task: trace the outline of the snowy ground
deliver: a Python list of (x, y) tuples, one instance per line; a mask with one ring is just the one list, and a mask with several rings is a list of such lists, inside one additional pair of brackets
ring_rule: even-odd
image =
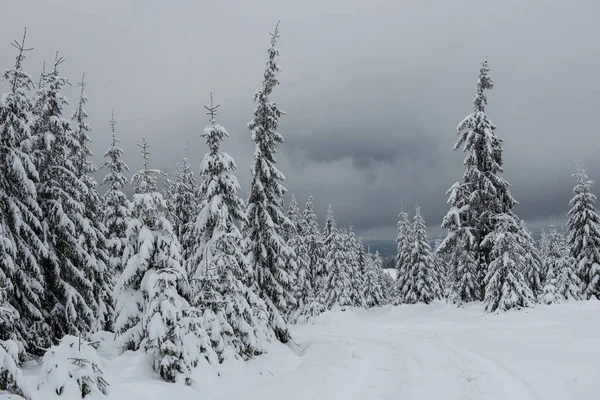
[[(119, 357), (110, 343), (103, 345), (99, 351), (106, 359), (105, 372), (112, 385), (110, 399), (123, 400), (178, 399), (243, 400), (380, 399), (475, 399), (532, 399), (600, 399), (600, 301), (549, 306), (539, 306), (535, 309), (488, 316), (478, 304), (461, 309), (443, 304), (403, 306), (327, 313), (319, 317), (314, 325), (292, 327), (296, 346), (275, 345), (269, 354), (246, 363), (233, 363), (223, 366), (219, 378), (209, 369), (197, 371), (197, 386), (192, 388), (160, 382), (140, 354), (128, 353)], [(33, 384), (37, 371), (29, 368), (25, 372)], [(51, 398), (34, 392), (34, 400)]]

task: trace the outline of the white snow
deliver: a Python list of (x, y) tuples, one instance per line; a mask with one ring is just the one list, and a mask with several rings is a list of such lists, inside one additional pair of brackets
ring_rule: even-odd
[[(268, 353), (249, 361), (226, 360), (219, 368), (220, 377), (211, 365), (203, 362), (194, 372), (195, 385), (191, 387), (163, 382), (152, 369), (150, 360), (141, 352), (127, 352), (120, 356), (110, 334), (104, 335), (98, 353), (106, 358), (105, 377), (111, 385), (107, 399), (130, 400), (176, 399), (181, 400), (267, 400), (274, 399), (305, 400), (444, 399), (577, 400), (598, 399), (600, 385), (598, 361), (600, 357), (600, 300), (552, 305), (540, 305), (535, 308), (498, 314), (485, 314), (481, 303), (469, 304), (462, 308), (440, 302), (377, 308), (369, 310), (348, 308), (344, 311), (327, 312), (316, 318), (314, 325), (291, 326), (293, 341), (289, 347), (276, 343)], [(25, 379), (33, 384), (38, 374), (37, 370), (25, 367)], [(54, 396), (33, 390), (33, 400), (43, 400)]]

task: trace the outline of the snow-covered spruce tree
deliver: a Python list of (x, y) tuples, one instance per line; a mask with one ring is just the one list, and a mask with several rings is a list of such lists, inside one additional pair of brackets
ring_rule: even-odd
[(585, 168), (579, 166), (576, 175), (577, 183), (573, 190), (575, 195), (569, 204), (571, 208), (568, 214), (568, 241), (572, 256), (576, 259), (577, 272), (584, 285), (584, 298), (589, 299), (593, 297), (600, 299), (600, 218), (595, 208), (596, 197), (591, 191), (594, 182), (588, 179)]
[[(30, 397), (26, 389), (21, 370), (18, 367), (20, 348), (19, 344), (15, 341), (11, 339), (3, 340), (0, 339), (0, 391), (5, 391), (29, 399)], [(18, 313), (7, 301), (7, 291), (4, 287), (0, 289), (0, 332), (3, 337), (10, 336), (14, 331), (15, 321), (18, 317)]]
[(323, 286), (326, 277), (323, 272), (324, 255), (323, 244), (323, 236), (319, 228), (317, 217), (314, 211), (313, 196), (310, 196), (307, 201), (302, 215), (299, 219), (298, 224), (302, 244), (297, 254), (298, 269), (300, 277), (305, 276), (296, 295), (298, 303), (298, 309), (290, 315), (290, 322), (305, 322), (315, 317), (319, 314), (324, 311), (324, 306), (317, 302), (318, 298), (317, 296)]
[(288, 246), (292, 248), (295, 256), (296, 269), (295, 273), (296, 277), (296, 282), (294, 286), (294, 293), (297, 303), (293, 310), (290, 310), (290, 316), (296, 314), (298, 310), (303, 308), (314, 299), (314, 294), (311, 279), (311, 256), (308, 249), (306, 240), (307, 231), (310, 228), (304, 220), (298, 208), (295, 196), (293, 195), (288, 208), (287, 217), (292, 224), (284, 230)]
[(41, 224), (42, 212), (38, 203), (35, 185), (38, 181), (38, 173), (30, 154), (31, 131), (28, 122), (32, 108), (32, 104), (26, 92), (34, 87), (29, 75), (22, 70), (22, 65), (25, 55), (25, 35), (20, 43), (15, 41), (13, 45), (18, 51), (14, 68), (5, 71), (1, 79), (8, 83), (10, 89), (0, 100), (0, 284), (6, 291), (8, 303), (18, 311), (19, 318), (13, 324), (10, 331), (2, 332), (0, 340), (7, 340), (14, 335), (28, 350), (32, 350), (33, 345), (43, 345), (35, 339), (43, 335), (40, 330), (42, 318), (43, 276), (40, 261), (47, 252), (41, 236), (42, 228)]
[(255, 145), (254, 157), (251, 167), (252, 179), (247, 210), (248, 221), (246, 227), (248, 247), (248, 261), (254, 273), (254, 285), (258, 294), (267, 304), (269, 311), (269, 322), (279, 341), (286, 343), (291, 337), (282, 314), (296, 303), (293, 293), (293, 284), (295, 277), (292, 271), (296, 270), (292, 256), (293, 252), (282, 238), (281, 231), (288, 220), (281, 207), (281, 200), (286, 190), (282, 184), (285, 179), (284, 175), (276, 168), (276, 144), (283, 143), (283, 137), (277, 130), (279, 118), (283, 113), (274, 102), (269, 101), (273, 90), (279, 83), (276, 74), (280, 69), (275, 60), (279, 52), (275, 47), (279, 34), (278, 25), (271, 35), (271, 45), (268, 51), (268, 60), (261, 89), (254, 96), (256, 106), (253, 119), (247, 124), (252, 133), (251, 138)]
[(109, 257), (110, 268), (117, 278), (122, 272), (124, 267), (122, 258), (126, 243), (126, 231), (131, 216), (129, 200), (123, 190), (128, 183), (124, 173), (130, 169), (122, 159), (123, 155), (123, 150), (117, 145), (120, 141), (116, 136), (115, 132), (116, 122), (113, 114), (110, 121), (110, 126), (112, 134), (111, 145), (104, 155), (105, 161), (101, 168), (107, 171), (105, 177), (103, 178), (102, 185), (108, 187), (102, 199), (103, 211), (103, 221), (107, 229), (107, 250)]
[(404, 303), (410, 304), (421, 303), (429, 304), (434, 300), (440, 298), (441, 290), (439, 284), (439, 278), (431, 248), (428, 239), (425, 221), (420, 213), (420, 208), (416, 206), (416, 211), (413, 224), (413, 234), (414, 236), (412, 248), (406, 267), (407, 283), (403, 288), (401, 295)]
[(397, 231), (398, 232), (396, 241), (397, 245), (397, 250), (395, 262), (396, 276), (397, 276), (395, 286), (395, 296), (393, 302), (396, 305), (402, 304), (404, 301), (402, 293), (406, 292), (404, 288), (408, 285), (411, 278), (407, 268), (413, 241), (413, 228), (408, 215), (401, 205), (401, 210), (398, 216)]
[(172, 188), (172, 221), (174, 230), (178, 237), (182, 246), (182, 262), (185, 266), (186, 261), (191, 255), (193, 251), (193, 226), (198, 212), (199, 202), (197, 196), (198, 190), (195, 177), (186, 155), (181, 162), (177, 166), (174, 182)]
[(486, 312), (506, 311), (513, 308), (531, 307), (535, 301), (534, 295), (522, 273), (527, 262), (526, 251), (521, 245), (522, 241), (522, 227), (515, 217), (509, 214), (501, 214), (496, 216), (497, 222), (495, 230), (486, 237), (484, 244), (492, 247), (491, 261), (485, 280), (486, 286), (484, 302)]
[(38, 390), (44, 390), (48, 389), (55, 394), (67, 398), (89, 398), (108, 394), (109, 383), (103, 378), (102, 359), (98, 356), (94, 347), (89, 343), (84, 341), (79, 337), (68, 335), (61, 339), (59, 344), (50, 348), (44, 355), (38, 382)]
[(259, 319), (255, 311), (265, 310), (266, 306), (244, 282), (248, 280), (250, 270), (242, 250), (242, 236), (235, 222), (245, 221), (243, 200), (236, 194), (240, 189), (238, 181), (234, 174), (236, 168), (234, 160), (227, 154), (220, 151), (219, 147), (224, 138), (229, 136), (225, 129), (216, 123), (215, 119), (217, 106), (208, 107), (211, 122), (205, 129), (202, 135), (205, 139), (209, 150), (204, 157), (200, 169), (202, 200), (195, 227), (195, 241), (191, 244), (194, 251), (185, 270), (192, 271), (193, 293), (192, 305), (205, 310), (206, 327), (216, 350), (221, 358), (233, 357), (247, 359), (265, 351), (265, 338), (269, 338), (271, 334), (266, 324)]
[(84, 228), (80, 236), (80, 245), (85, 248), (86, 252), (90, 257), (86, 263), (86, 272), (92, 284), (93, 295), (95, 300), (94, 319), (93, 329), (111, 331), (114, 317), (114, 308), (112, 296), (114, 271), (111, 267), (106, 236), (108, 232), (103, 222), (101, 198), (97, 190), (98, 183), (92, 175), (98, 170), (90, 159), (93, 155), (88, 145), (91, 141), (88, 134), (92, 130), (87, 121), (88, 115), (84, 108), (87, 102), (87, 98), (84, 92), (86, 87), (84, 74), (79, 85), (81, 89), (78, 105), (71, 118), (74, 129), (75, 137), (78, 143), (77, 153), (73, 154), (75, 171), (84, 186), (82, 193), (82, 202), (84, 206)]
[[(495, 215), (510, 214), (516, 202), (510, 195), (508, 182), (498, 175), (503, 172), (502, 149), (502, 140), (495, 132), (496, 127), (484, 112), (487, 102), (486, 91), (493, 89), (493, 81), (489, 76), (488, 59), (484, 59), (480, 69), (477, 84), (477, 90), (473, 100), (474, 110), (465, 117), (457, 126), (458, 139), (453, 150), (460, 148), (467, 153), (464, 163), (466, 170), (461, 184), (455, 185), (456, 190), (451, 190), (449, 201), (451, 205), (449, 213), (458, 213), (456, 217), (447, 215), (460, 222), (446, 227), (452, 236), (456, 236), (458, 230), (469, 230), (470, 246), (458, 250), (473, 251), (471, 255), (456, 254), (455, 258), (475, 258), (477, 264), (476, 279), (477, 290), (481, 293), (477, 298), (471, 299), (471, 294), (463, 290), (466, 296), (461, 301), (469, 301), (483, 298), (485, 291), (484, 277), (491, 259), (491, 248), (483, 246), (484, 238), (495, 229)], [(445, 247), (468, 242), (463, 236), (462, 240), (454, 240)], [(472, 271), (463, 271), (470, 275)], [(466, 282), (467, 286), (471, 286), (471, 282)], [(456, 191), (463, 192), (459, 195)]]
[(351, 280), (351, 297), (353, 305), (357, 307), (366, 307), (366, 301), (364, 295), (364, 278), (365, 270), (363, 269), (359, 259), (360, 251), (359, 253), (358, 243), (352, 226), (349, 226), (348, 231), (344, 231), (342, 236), (346, 255), (346, 262)]
[(535, 299), (537, 299), (542, 295), (544, 287), (543, 286), (544, 277), (542, 275), (543, 265), (543, 261), (532, 237), (526, 226), (524, 221), (520, 220), (520, 225), (521, 229), (520, 236), (520, 244), (524, 251), (525, 261), (524, 268), (522, 272), (533, 294)]
[(132, 182), (135, 191), (132, 204), (132, 215), (126, 232), (127, 242), (124, 252), (123, 259), (125, 267), (115, 286), (116, 309), (115, 332), (120, 337), (122, 350), (138, 350), (148, 334), (143, 318), (145, 312), (149, 310), (148, 305), (150, 299), (147, 286), (142, 285), (146, 275), (150, 270), (154, 275), (163, 269), (180, 271), (183, 278), (178, 280), (178, 290), (182, 295), (190, 292), (180, 262), (180, 245), (170, 223), (165, 216), (165, 203), (156, 186), (156, 178), (161, 171), (148, 168), (149, 155), (148, 146), (144, 137), (142, 144), (138, 145), (141, 149), (143, 164), (142, 168), (133, 175)]
[[(544, 288), (544, 293), (546, 293), (546, 287), (549, 283), (554, 286), (554, 302), (559, 302), (563, 300), (580, 300), (582, 297), (582, 283), (576, 273), (576, 261), (570, 254), (569, 247), (563, 234), (560, 233), (553, 221), (545, 232), (543, 239), (543, 262), (547, 271)], [(549, 282), (553, 279), (553, 282)]]
[(438, 275), (440, 279), (440, 286), (442, 293), (442, 298), (446, 298), (448, 290), (448, 277), (449, 273), (450, 257), (446, 253), (439, 251), (441, 245), (444, 239), (438, 238), (435, 243), (434, 248), (434, 258), (438, 272)]
[[(188, 386), (192, 383), (190, 375), (193, 361), (193, 355), (188, 354), (187, 349), (184, 345), (184, 338), (186, 334), (186, 328), (184, 324), (184, 316), (182, 310), (188, 308), (188, 304), (180, 294), (180, 287), (187, 282), (184, 271), (177, 261), (171, 259), (169, 263), (174, 267), (165, 267), (158, 270), (150, 269), (146, 272), (142, 281), (142, 286), (144, 293), (144, 297), (147, 302), (142, 320), (144, 331), (143, 345), (147, 353), (153, 354), (153, 368), (166, 382), (175, 382), (183, 378)], [(197, 349), (192, 349), (192, 354), (197, 353)]]
[(326, 265), (327, 277), (316, 301), (317, 304), (321, 305), (326, 309), (331, 309), (339, 306), (341, 307), (354, 305), (351, 295), (352, 278), (350, 269), (347, 263), (348, 258), (343, 236), (337, 227), (332, 207), (328, 207), (325, 231), (326, 237), (324, 243), (326, 250), (326, 255), (325, 259)]
[[(70, 120), (63, 118), (63, 107), (69, 103), (60, 92), (69, 81), (59, 75), (58, 68), (64, 60), (57, 55), (52, 71), (44, 75), (44, 83), (37, 93), (37, 100), (41, 114), (37, 115), (33, 121), (35, 153), (35, 161), (40, 177), (37, 187), (38, 199), (43, 215), (42, 223), (45, 241), (48, 251), (42, 262), (46, 286), (43, 302), (46, 320), (51, 332), (46, 338), (60, 338), (68, 334), (77, 335), (84, 334), (90, 331), (94, 324), (94, 313), (98, 308), (94, 293), (93, 273), (96, 263), (95, 253), (86, 245), (88, 235), (91, 235), (90, 222), (86, 215), (85, 194), (87, 188), (84, 182), (80, 179), (76, 161), (80, 151), (80, 145)], [(45, 348), (51, 343), (44, 343)]]
[(378, 252), (373, 255), (368, 253), (367, 258), (366, 267), (364, 273), (364, 296), (367, 308), (368, 307), (382, 306), (386, 302), (384, 290), (382, 286), (381, 273), (382, 275), (382, 260)]
[(461, 184), (457, 182), (447, 192), (451, 206), (442, 223), (442, 228), (449, 230), (445, 239), (441, 242), (436, 250), (439, 257), (445, 257), (447, 261), (447, 291), (446, 295), (449, 302), (460, 305), (466, 302), (476, 301), (480, 299), (481, 293), (478, 277), (477, 253), (475, 249), (475, 238), (472, 234), (469, 226), (462, 224), (466, 216), (464, 211), (467, 207), (466, 191), (466, 184)]

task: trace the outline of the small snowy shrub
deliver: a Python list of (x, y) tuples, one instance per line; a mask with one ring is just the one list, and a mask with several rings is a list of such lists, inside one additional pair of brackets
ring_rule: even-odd
[(8, 340), (4, 341), (0, 341), (0, 393), (5, 391), (14, 394), (22, 396), (26, 399), (30, 398), (25, 388), (22, 376), (22, 373), (17, 364), (19, 352), (19, 348), (16, 342), (12, 340)]
[(101, 394), (106, 395), (109, 384), (102, 376), (103, 372), (99, 367), (100, 359), (95, 350), (89, 343), (82, 341), (77, 337), (69, 335), (63, 338), (58, 346), (54, 346), (43, 356), (43, 362), (39, 378), (38, 389), (42, 390), (47, 389), (59, 396), (65, 395), (69, 398), (95, 396)]

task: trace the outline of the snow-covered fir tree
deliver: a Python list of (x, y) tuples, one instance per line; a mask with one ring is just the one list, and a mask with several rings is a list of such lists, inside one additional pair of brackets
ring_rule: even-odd
[(89, 148), (91, 128), (87, 121), (88, 115), (84, 108), (87, 102), (85, 94), (85, 73), (79, 85), (81, 89), (78, 105), (71, 118), (74, 129), (75, 137), (78, 143), (77, 153), (73, 154), (75, 171), (84, 186), (82, 192), (82, 202), (84, 206), (84, 216), (86, 220), (84, 224), (84, 229), (80, 236), (80, 243), (85, 249), (91, 258), (87, 260), (86, 269), (92, 283), (92, 289), (96, 307), (94, 311), (94, 330), (103, 330), (112, 331), (112, 324), (114, 316), (114, 310), (112, 294), (114, 272), (111, 265), (107, 248), (107, 229), (103, 222), (101, 198), (97, 190), (98, 184), (93, 175), (98, 169), (90, 159), (93, 155)]
[(110, 126), (112, 134), (110, 146), (104, 155), (105, 161), (101, 168), (107, 171), (105, 177), (103, 178), (102, 185), (107, 187), (102, 199), (103, 211), (103, 221), (107, 229), (107, 250), (109, 257), (110, 268), (116, 276), (119, 276), (123, 270), (124, 266), (122, 259), (127, 240), (126, 233), (131, 214), (130, 209), (130, 203), (124, 191), (128, 181), (124, 174), (129, 168), (126, 163), (122, 160), (123, 154), (123, 150), (117, 145), (120, 141), (115, 135), (116, 123), (113, 113), (110, 122)]
[(192, 241), (193, 243), (193, 226), (198, 212), (199, 202), (197, 197), (198, 189), (193, 171), (186, 154), (183, 159), (177, 166), (175, 176), (175, 180), (172, 187), (172, 220), (173, 228), (180, 241), (182, 248), (182, 262), (185, 264), (193, 252)]
[(442, 291), (442, 295), (441, 297), (445, 298), (447, 294), (448, 278), (450, 261), (450, 257), (446, 253), (439, 251), (440, 247), (442, 243), (443, 239), (437, 238), (435, 243), (433, 252), (437, 270), (440, 281), (440, 287)]
[[(144, 328), (144, 336), (143, 343), (145, 350), (153, 355), (153, 368), (166, 382), (175, 382), (181, 379), (189, 386), (192, 382), (190, 375), (193, 364), (193, 355), (188, 354), (188, 349), (184, 344), (184, 339), (186, 332), (183, 309), (188, 308), (188, 304), (180, 294), (180, 288), (183, 282), (187, 281), (182, 267), (172, 259), (168, 262), (174, 266), (160, 269), (149, 269), (145, 274), (141, 284), (144, 291), (144, 297), (147, 302), (142, 320), (142, 324)], [(192, 352), (197, 352), (197, 349), (192, 349)]]
[(543, 265), (543, 261), (532, 237), (526, 226), (524, 221), (521, 221), (520, 226), (521, 230), (520, 235), (520, 244), (523, 249), (525, 258), (524, 268), (522, 272), (533, 294), (536, 299), (541, 296), (544, 289), (543, 286), (544, 277), (542, 275)]
[(222, 358), (235, 357), (246, 359), (265, 351), (265, 341), (271, 334), (267, 325), (260, 318), (259, 313), (266, 313), (266, 306), (246, 284), (251, 273), (242, 250), (242, 237), (236, 223), (245, 220), (244, 205), (243, 201), (237, 194), (240, 189), (238, 181), (234, 174), (236, 167), (233, 158), (220, 150), (220, 145), (224, 138), (229, 136), (226, 130), (215, 122), (215, 113), (217, 106), (207, 107), (211, 118), (202, 135), (209, 150), (204, 157), (200, 169), (202, 200), (195, 227), (195, 241), (191, 244), (194, 251), (185, 270), (192, 271), (193, 292), (192, 303), (195, 307), (206, 310), (204, 315), (207, 320), (207, 329), (216, 350)]
[(78, 335), (87, 333), (94, 325), (94, 314), (98, 307), (94, 292), (94, 278), (93, 273), (97, 263), (96, 255), (92, 247), (87, 245), (94, 233), (86, 214), (85, 195), (87, 189), (86, 185), (80, 178), (76, 160), (81, 151), (79, 142), (70, 120), (63, 118), (63, 107), (69, 103), (61, 93), (68, 80), (59, 75), (58, 68), (64, 60), (57, 55), (52, 71), (44, 75), (43, 84), (37, 92), (37, 101), (40, 114), (35, 116), (33, 121), (35, 152), (35, 160), (40, 177), (37, 187), (38, 199), (43, 215), (42, 225), (48, 253), (42, 260), (43, 270), (46, 285), (44, 303), (46, 321), (50, 329), (46, 339), (59, 338), (67, 334)]
[(595, 209), (596, 197), (591, 191), (594, 182), (588, 178), (585, 168), (579, 165), (576, 175), (577, 183), (573, 190), (575, 195), (569, 203), (570, 207), (568, 225), (568, 241), (572, 256), (576, 259), (577, 272), (584, 285), (583, 296), (587, 299), (594, 297), (600, 300), (600, 217)]
[(382, 267), (382, 260), (378, 252), (374, 254), (368, 254), (366, 258), (366, 267), (364, 273), (364, 298), (367, 307), (371, 307), (380, 306), (386, 303), (385, 292), (382, 283), (381, 274), (383, 274)]
[[(156, 186), (156, 180), (161, 171), (148, 168), (149, 157), (148, 146), (144, 137), (141, 147), (143, 166), (131, 177), (135, 192), (133, 197), (131, 218), (127, 230), (127, 242), (123, 257), (125, 267), (115, 286), (116, 307), (115, 332), (119, 336), (122, 350), (137, 350), (149, 336), (147, 324), (148, 318), (144, 319), (145, 313), (151, 312), (148, 302), (155, 298), (150, 296), (149, 290), (157, 291), (144, 284), (146, 275), (151, 274), (156, 277), (163, 270), (168, 274), (171, 269), (178, 273), (177, 290), (180, 295), (189, 295), (189, 288), (180, 261), (180, 245), (165, 214), (166, 204)], [(170, 280), (171, 276), (165, 276), (163, 280)], [(163, 288), (171, 287), (164, 282)], [(168, 296), (164, 293), (160, 296)]]
[(430, 304), (434, 299), (439, 299), (441, 294), (440, 281), (431, 248), (428, 239), (425, 221), (421, 215), (419, 207), (416, 207), (415, 217), (413, 219), (413, 242), (411, 252), (407, 261), (406, 270), (407, 280), (406, 285), (402, 286), (403, 291), (400, 295), (402, 296), (403, 302), (408, 304), (423, 303)]
[[(486, 92), (492, 89), (494, 84), (489, 75), (487, 59), (483, 60), (479, 72), (476, 94), (473, 101), (474, 109), (457, 126), (458, 139), (454, 147), (455, 150), (460, 148), (467, 153), (464, 163), (466, 168), (462, 183), (454, 185), (451, 189), (449, 202), (451, 207), (447, 218), (455, 222), (451, 224), (444, 221), (445, 228), (449, 231), (451, 242), (441, 248), (453, 247), (460, 243), (470, 245), (454, 250), (473, 252), (468, 255), (455, 254), (455, 258), (475, 259), (477, 267), (475, 284), (480, 295), (473, 299), (469, 290), (465, 290), (473, 284), (470, 280), (460, 289), (464, 296), (460, 301), (469, 301), (483, 298), (485, 291), (484, 277), (491, 261), (491, 248), (483, 246), (484, 240), (488, 234), (494, 231), (496, 215), (511, 214), (516, 201), (510, 195), (508, 182), (498, 175), (503, 172), (502, 147), (503, 140), (495, 133), (496, 127), (488, 117), (485, 111), (487, 100)], [(469, 240), (462, 236), (459, 241), (455, 236), (462, 230), (468, 230)], [(472, 277), (471, 269), (462, 271)], [(457, 272), (456, 280), (464, 280)], [(454, 249), (447, 249), (451, 254)]]
[(0, 285), (6, 292), (6, 300), (18, 313), (19, 317), (11, 326), (11, 330), (3, 330), (0, 340), (10, 339), (13, 335), (29, 350), (34, 350), (34, 345), (44, 345), (35, 339), (45, 334), (41, 330), (41, 323), (43, 316), (42, 306), (44, 283), (41, 261), (47, 252), (41, 236), (42, 230), (41, 220), (42, 214), (37, 198), (36, 184), (38, 180), (38, 172), (31, 157), (31, 134), (28, 122), (32, 109), (32, 104), (26, 93), (34, 87), (30, 76), (22, 70), (26, 50), (25, 35), (20, 43), (16, 41), (12, 44), (18, 51), (14, 67), (5, 71), (1, 79), (9, 85), (9, 91), (0, 98)]
[(447, 262), (447, 298), (449, 302), (459, 305), (468, 302), (480, 300), (481, 290), (478, 278), (478, 266), (475, 239), (469, 226), (463, 225), (464, 211), (467, 207), (466, 191), (466, 184), (461, 184), (457, 182), (447, 192), (451, 206), (442, 223), (442, 228), (449, 230), (445, 239), (441, 242), (436, 250), (438, 257), (444, 257)]
[(526, 251), (522, 246), (522, 228), (519, 222), (510, 214), (501, 214), (497, 217), (497, 222), (494, 232), (487, 235), (484, 245), (492, 247), (490, 266), (485, 278), (486, 288), (484, 302), (486, 312), (504, 311), (514, 308), (530, 307), (535, 303), (535, 297), (522, 272), (527, 264)]
[(291, 337), (282, 314), (296, 303), (293, 293), (293, 285), (295, 278), (293, 272), (296, 268), (293, 258), (293, 251), (282, 238), (282, 230), (288, 219), (281, 208), (281, 200), (286, 191), (282, 183), (286, 178), (276, 167), (275, 153), (277, 144), (283, 143), (283, 137), (277, 130), (279, 118), (283, 113), (270, 98), (273, 90), (279, 83), (276, 75), (280, 69), (275, 60), (279, 53), (275, 46), (279, 35), (278, 25), (271, 35), (271, 45), (268, 51), (268, 60), (261, 89), (254, 96), (256, 106), (253, 119), (247, 124), (252, 133), (251, 138), (255, 145), (254, 157), (251, 167), (252, 179), (247, 210), (248, 221), (245, 230), (247, 234), (248, 252), (248, 261), (254, 273), (254, 285), (258, 294), (267, 304), (269, 311), (269, 322), (278, 339), (285, 344)]
[(353, 305), (359, 307), (366, 307), (366, 301), (364, 295), (364, 284), (365, 265), (361, 265), (359, 258), (360, 254), (359, 248), (359, 244), (357, 240), (352, 226), (349, 226), (348, 231), (344, 231), (342, 237), (344, 244), (344, 251), (346, 255), (346, 262), (351, 280), (351, 297)]
[(350, 267), (347, 263), (348, 257), (342, 233), (338, 230), (332, 206), (329, 206), (326, 219), (324, 244), (326, 251), (325, 261), (326, 265), (327, 277), (322, 288), (321, 288), (316, 302), (321, 305), (326, 309), (331, 309), (340, 306), (342, 307), (355, 305), (352, 298), (352, 279)]
[(546, 297), (546, 287), (549, 283), (555, 288), (549, 289), (554, 291), (554, 302), (559, 302), (563, 300), (580, 300), (582, 296), (582, 283), (576, 272), (576, 262), (575, 258), (571, 256), (569, 247), (563, 234), (559, 232), (553, 221), (545, 232), (543, 247), (543, 262), (547, 271), (544, 289), (544, 302)]
[(296, 313), (296, 311), (303, 308), (314, 299), (314, 293), (311, 280), (311, 273), (310, 269), (311, 265), (311, 257), (307, 245), (306, 237), (312, 233), (308, 231), (310, 227), (304, 220), (297, 205), (296, 197), (293, 195), (288, 208), (287, 216), (291, 224), (284, 230), (288, 246), (292, 248), (295, 256), (296, 269), (295, 273), (296, 277), (296, 281), (294, 289), (294, 293), (297, 303), (290, 315)]
[(395, 290), (395, 294), (393, 302), (396, 305), (402, 304), (404, 300), (403, 294), (411, 278), (407, 267), (413, 243), (413, 228), (408, 215), (401, 205), (401, 210), (398, 216), (397, 231), (397, 236), (396, 241), (397, 245), (397, 249), (395, 261), (396, 277)]

